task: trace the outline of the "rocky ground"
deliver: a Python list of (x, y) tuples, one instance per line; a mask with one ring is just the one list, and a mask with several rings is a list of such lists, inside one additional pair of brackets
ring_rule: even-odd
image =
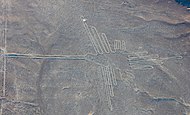
[(0, 50), (1, 48), (0, 67), (1, 76), (0, 83), (0, 100), (1, 106), (0, 111), (0, 115), (190, 115), (190, 13), (186, 7), (180, 5), (173, 0), (2, 0), (0, 3)]

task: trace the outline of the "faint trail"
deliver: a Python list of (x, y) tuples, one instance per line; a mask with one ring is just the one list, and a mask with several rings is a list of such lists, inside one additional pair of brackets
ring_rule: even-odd
[[(43, 60), (43, 63), (42, 61), (41, 65), (37, 78), (36, 82), (37, 90), (37, 103), (39, 104), (40, 110), (40, 114), (44, 115), (46, 111), (46, 107), (43, 100), (43, 94), (42, 96), (43, 93), (41, 88), (41, 84), (43, 80), (43, 76), (46, 71), (45, 72), (45, 67), (49, 62), (49, 60)], [(52, 46), (50, 46), (47, 50), (46, 52), (45, 50), (42, 46), (41, 49), (44, 55), (50, 53), (52, 48)]]
[[(3, 40), (4, 46), (4, 52), (2, 53), (6, 54), (7, 50), (7, 34), (6, 36), (7, 32), (7, 22), (8, 24), (7, 20), (8, 22), (7, 18), (8, 20), (7, 11), (7, 4), (4, 0), (4, 13), (3, 11), (4, 15), (3, 13), (4, 17), (4, 21), (5, 21), (4, 27), (3, 38), (4, 42)], [(5, 87), (6, 83), (5, 85), (6, 79), (6, 65), (7, 59), (6, 58), (8, 57), (4, 56), (3, 57), (3, 73), (4, 71), (3, 76), (3, 80), (4, 78), (3, 83), (3, 95), (5, 98), (6, 92), (5, 93), (6, 88), (5, 90), (6, 85)]]
[(23, 58), (38, 59), (42, 59), (57, 60), (85, 60), (85, 55), (49, 55), (35, 54), (26, 54), (12, 53), (7, 53), (5, 54), (1, 54), (1, 56), (3, 56), (11, 58)]
[(44, 60), (41, 65), (40, 71), (39, 72), (39, 76), (38, 74), (36, 82), (37, 90), (37, 101), (39, 105), (40, 109), (40, 113), (43, 114), (44, 114), (45, 110), (46, 110), (44, 106), (45, 106), (44, 101), (43, 103), (43, 99), (41, 85), (43, 79), (43, 75), (45, 71), (45, 67), (48, 62), (48, 60)]
[[(3, 35), (3, 46), (4, 48), (3, 53), (5, 54), (7, 51), (7, 34), (6, 36), (7, 32), (7, 27), (8, 19), (7, 21), (8, 17), (7, 12), (8, 14), (7, 10), (8, 8), (7, 4), (7, 0), (3, 0), (3, 15), (4, 27), (2, 28), (4, 28), (3, 32), (4, 30)], [(4, 56), (3, 57), (3, 90), (2, 94), (3, 92), (3, 97), (6, 97), (6, 70), (7, 72), (6, 68), (7, 60), (6, 58), (8, 57)], [(3, 105), (2, 107), (3, 100), (2, 100), (0, 112), (1, 115), (3, 115)]]

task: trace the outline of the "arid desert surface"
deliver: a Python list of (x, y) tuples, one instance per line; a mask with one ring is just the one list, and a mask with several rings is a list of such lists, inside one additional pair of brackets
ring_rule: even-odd
[(186, 7), (179, 4), (173, 0), (0, 0), (0, 99), (0, 115), (190, 115), (190, 11)]

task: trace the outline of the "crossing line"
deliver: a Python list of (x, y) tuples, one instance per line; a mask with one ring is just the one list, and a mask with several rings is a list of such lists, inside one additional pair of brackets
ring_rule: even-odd
[[(145, 61), (150, 61), (154, 63), (155, 63), (155, 65), (159, 66), (161, 70), (167, 74), (167, 75), (173, 79), (177, 80), (177, 78), (171, 73), (173, 72), (169, 72), (171, 71), (161, 63), (163, 63), (163, 60), (172, 59), (172, 58), (181, 59), (184, 57), (180, 56), (176, 56), (164, 58), (159, 58), (159, 55), (157, 54), (152, 54), (148, 55), (148, 51), (145, 51), (141, 52), (137, 52), (133, 53), (137, 56), (135, 57), (129, 57), (132, 58), (127, 60), (132, 61), (133, 61), (135, 58), (136, 62), (134, 62), (138, 64), (139, 62), (144, 60)], [(140, 67), (136, 65), (132, 65), (134, 66), (130, 66), (134, 69), (139, 69), (144, 70), (151, 69), (155, 68), (151, 65), (144, 65)]]
[(170, 70), (168, 68), (161, 64), (156, 61), (154, 61), (160, 68), (163, 72), (164, 72), (170, 77), (173, 79), (177, 80), (177, 79), (172, 73), (171, 71), (170, 73)]

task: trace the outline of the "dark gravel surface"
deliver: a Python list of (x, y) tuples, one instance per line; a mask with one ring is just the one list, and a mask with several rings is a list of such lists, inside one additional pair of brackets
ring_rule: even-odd
[(179, 4), (174, 0), (0, 0), (0, 66), (0, 115), (190, 115), (190, 15), (187, 8)]

